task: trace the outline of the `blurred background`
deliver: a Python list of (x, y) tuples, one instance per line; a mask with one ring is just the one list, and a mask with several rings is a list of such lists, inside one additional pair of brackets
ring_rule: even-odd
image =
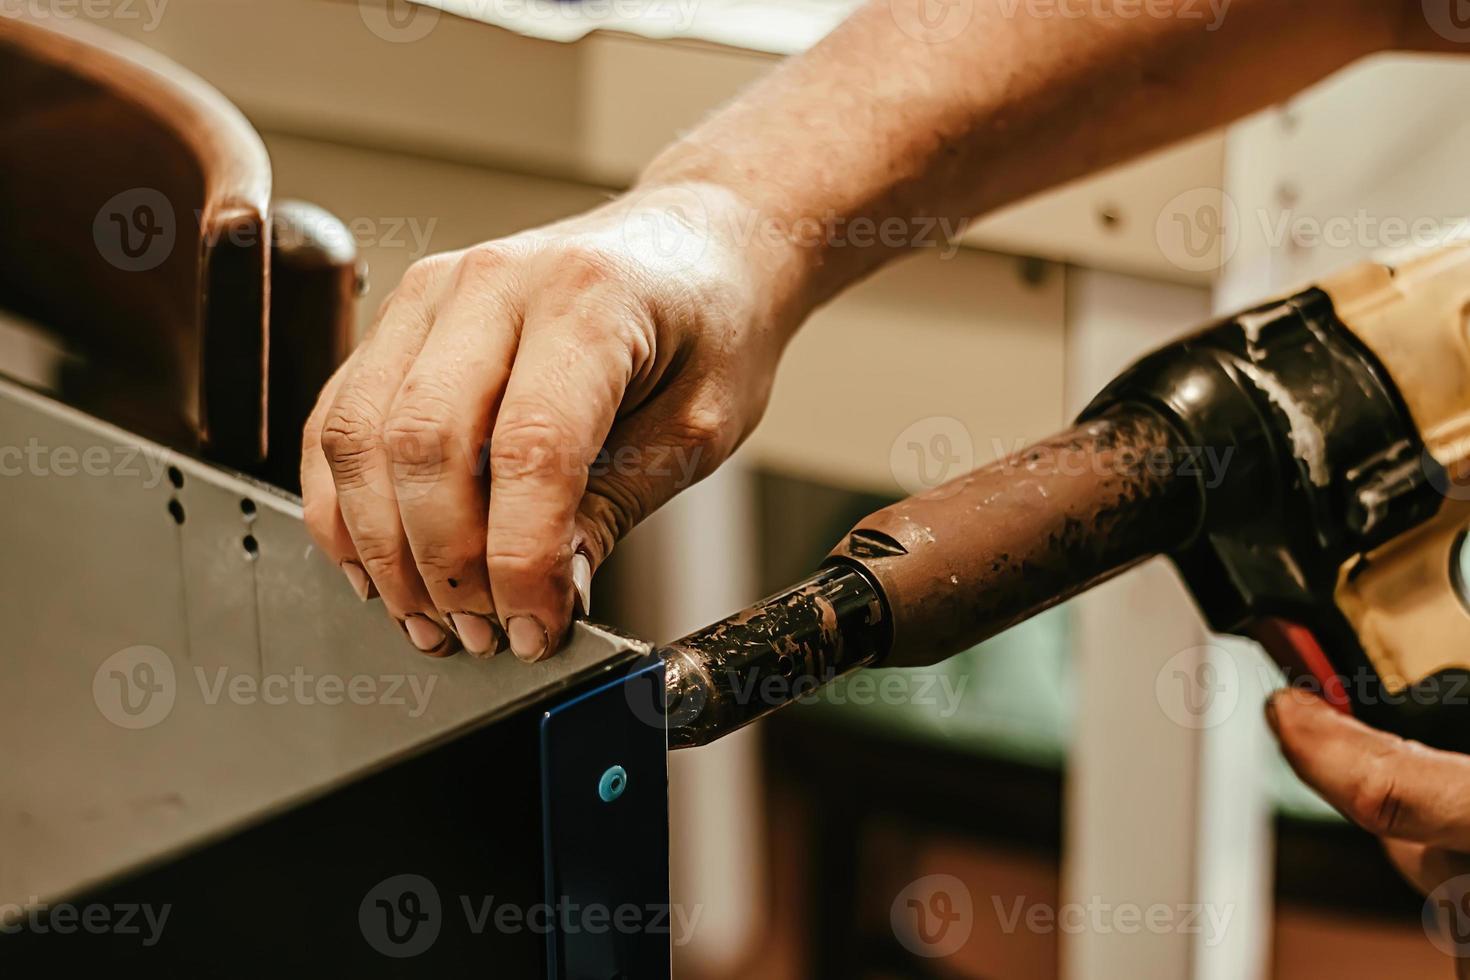
[[(1369, 977), (1449, 974), (1421, 926), (1422, 900), (1400, 883), (1373, 843), (1300, 788), (1280, 761), (1259, 710), (1277, 676), (1250, 645), (1208, 636), (1167, 566), (1156, 563), (931, 671), (868, 673), (723, 743), (673, 757), (674, 898), (694, 929), (675, 954), (680, 980), (762, 977), (1107, 978)], [(1132, 357), (1205, 321), (1368, 255), (1426, 243), (1470, 213), (1461, 164), (1470, 145), (1470, 64), (1385, 57), (1359, 66), (1289, 105), (990, 217), (963, 231), (935, 228), (934, 244), (821, 310), (789, 350), (766, 421), (730, 465), (633, 533), (595, 584), (594, 618), (665, 641), (805, 575), (859, 516), (1058, 429)], [(263, 134), (272, 158), (276, 196), (309, 199), (342, 217), (368, 265), (364, 322), (413, 260), (576, 213), (625, 188), (662, 145), (840, 20), (852, 0), (441, 0), (444, 10), (397, 0), (106, 0), (87, 5), (33, 0), (54, 17), (87, 17), (163, 52), (222, 90)], [(934, 4), (937, 19), (968, 16), (970, 0)]]

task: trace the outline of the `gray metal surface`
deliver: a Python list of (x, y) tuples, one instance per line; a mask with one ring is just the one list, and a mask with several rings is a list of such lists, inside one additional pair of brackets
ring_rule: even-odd
[(338, 570), (311, 547), (296, 500), (158, 447), (0, 378), (0, 741), (0, 906), (50, 901), (245, 824), (460, 730), (511, 713), (648, 647), (580, 623), (568, 647), (543, 664), (528, 666), (505, 654), (485, 663), (464, 655), (435, 661), (414, 652), (378, 603), (359, 603)]

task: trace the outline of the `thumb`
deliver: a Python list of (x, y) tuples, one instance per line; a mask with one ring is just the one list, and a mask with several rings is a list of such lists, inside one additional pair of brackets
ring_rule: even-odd
[[(603, 450), (589, 468), (587, 488), (578, 508), (574, 550), (583, 560), (574, 559), (572, 575), (583, 615), (591, 612), (591, 577), (609, 556), (617, 540), (671, 499), (711, 473), (727, 458), (739, 440), (737, 427), (728, 421), (726, 413), (717, 407), (700, 408), (690, 404), (674, 390), (664, 393), (615, 426)], [(579, 581), (579, 568), (585, 568), (585, 579)]]
[(1398, 838), (1461, 851), (1470, 850), (1470, 756), (1440, 751), (1371, 728), (1306, 692), (1290, 689), (1275, 693), (1267, 703), (1267, 715), (1290, 765), (1303, 780), (1344, 815), (1377, 836)]

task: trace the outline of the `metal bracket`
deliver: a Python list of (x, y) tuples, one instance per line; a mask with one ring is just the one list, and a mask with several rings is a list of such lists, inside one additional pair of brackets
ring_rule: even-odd
[(656, 655), (636, 662), (628, 675), (545, 712), (541, 721), (541, 747), (548, 975), (553, 980), (642, 980), (671, 976), (671, 907), (669, 897), (667, 762), (667, 729), (664, 711), (664, 664)]

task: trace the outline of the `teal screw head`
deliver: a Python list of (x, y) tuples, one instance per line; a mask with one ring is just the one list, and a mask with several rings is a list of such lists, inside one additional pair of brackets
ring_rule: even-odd
[(613, 802), (621, 797), (627, 788), (628, 776), (623, 767), (619, 765), (614, 765), (607, 769), (601, 776), (598, 787), (599, 796), (605, 804)]

